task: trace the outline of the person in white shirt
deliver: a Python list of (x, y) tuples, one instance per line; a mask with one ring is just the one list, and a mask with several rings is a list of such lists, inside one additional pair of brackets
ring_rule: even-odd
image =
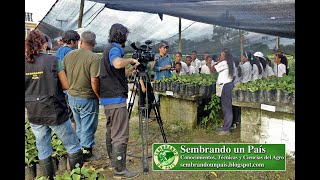
[(272, 64), (271, 66), (271, 61), (267, 56), (266, 59), (266, 63), (267, 61), (266, 68), (266, 77), (273, 76), (275, 75), (273, 69), (271, 68)]
[(281, 59), (285, 57), (281, 54), (275, 54), (274, 57), (274, 72), (277, 77), (283, 77), (283, 75), (286, 75), (286, 67), (285, 65), (281, 63)]
[(250, 60), (252, 56), (251, 52), (247, 51), (244, 51), (241, 58), (242, 64), (239, 65), (238, 69), (238, 73), (239, 81), (243, 83), (245, 83), (251, 81), (252, 77), (252, 67), (249, 61)]
[(255, 81), (255, 80), (263, 78), (262, 77), (262, 66), (260, 62), (259, 61), (258, 57), (254, 57), (251, 62), (252, 64), (252, 77), (251, 81)]
[(219, 56), (214, 54), (212, 57), (212, 62), (211, 66), (214, 66), (219, 60)]
[(186, 56), (186, 61), (185, 59), (188, 68), (189, 74), (195, 74), (196, 72), (195, 68), (191, 65), (191, 56)]
[(172, 74), (176, 74), (180, 76), (181, 75), (185, 75), (187, 74), (183, 71), (182, 70), (182, 66), (181, 62), (175, 62), (175, 70), (172, 71)]
[(191, 64), (194, 68), (195, 66), (196, 73), (199, 73), (201, 70), (201, 62), (198, 58), (197, 60), (197, 51), (193, 50), (191, 54), (191, 60), (192, 60)]
[(205, 65), (206, 63), (206, 59), (208, 55), (209, 57), (209, 53), (207, 52), (205, 52), (203, 56), (204, 57), (202, 61), (201, 62), (201, 66)]
[(212, 66), (211, 67), (212, 59), (210, 56), (207, 56), (206, 59), (206, 64), (202, 65), (201, 68), (201, 72), (199, 73), (204, 74), (211, 74), (211, 70)]
[(218, 135), (223, 135), (230, 134), (230, 131), (233, 120), (232, 101), (232, 90), (234, 86), (233, 80), (234, 72), (234, 64), (233, 57), (229, 49), (228, 48), (224, 48), (221, 53), (220, 56), (220, 60), (213, 67), (214, 71), (216, 71), (219, 73), (218, 76), (216, 83), (216, 95), (221, 96), (221, 101), (224, 119), (224, 123), (223, 127), (219, 128), (216, 130)]
[(253, 55), (259, 59), (260, 65), (262, 68), (262, 73), (260, 77), (263, 78), (261, 77), (265, 78), (267, 73), (265, 69), (266, 68), (266, 64), (267, 64), (264, 56), (262, 52), (258, 51), (253, 54)]
[[(181, 70), (181, 72), (185, 74), (189, 74), (189, 69), (186, 63), (182, 61), (182, 53), (180, 52), (176, 52), (175, 55), (175, 63), (180, 62), (182, 67)], [(172, 70), (175, 70), (173, 67)]]

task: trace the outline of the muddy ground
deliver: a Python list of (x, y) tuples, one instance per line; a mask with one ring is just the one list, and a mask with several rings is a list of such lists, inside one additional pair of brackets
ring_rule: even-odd
[[(133, 157), (128, 156), (129, 161), (127, 165), (128, 169), (137, 171), (141, 174), (136, 179), (150, 179), (154, 180), (161, 179), (181, 179), (186, 180), (216, 179), (231, 180), (235, 179), (239, 180), (246, 179), (259, 179), (267, 180), (272, 179), (291, 180), (295, 179), (295, 160), (287, 156), (287, 164), (286, 171), (212, 171), (214, 172), (206, 171), (193, 172), (185, 171), (166, 172), (162, 171), (152, 171), (152, 158), (149, 158), (149, 172), (146, 174), (143, 173), (143, 168), (141, 158)], [(234, 130), (231, 135), (223, 136), (216, 135), (212, 130), (207, 130), (198, 128), (191, 132), (185, 132), (180, 126), (174, 126), (164, 125), (167, 141), (173, 143), (183, 142), (184, 143), (240, 143), (240, 129), (241, 127)], [(93, 152), (101, 156), (100, 160), (85, 163), (86, 167), (102, 168), (106, 169), (104, 175), (105, 175), (106, 179), (112, 179), (112, 172), (107, 170), (106, 166), (109, 161), (106, 151), (105, 139), (106, 125), (106, 119), (103, 113), (103, 107), (100, 105), (100, 110), (98, 128), (95, 136), (96, 144)], [(141, 156), (141, 149), (142, 145), (141, 137), (139, 133), (139, 119), (135, 108), (130, 120), (130, 135), (128, 149), (128, 155)], [(163, 138), (158, 124), (154, 117), (154, 113), (151, 113), (151, 118), (153, 121), (149, 122), (149, 156), (151, 153), (152, 143), (164, 143)]]

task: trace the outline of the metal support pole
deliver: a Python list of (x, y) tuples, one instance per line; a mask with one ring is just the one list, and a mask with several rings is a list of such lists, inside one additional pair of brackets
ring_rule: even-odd
[(179, 39), (178, 48), (179, 52), (182, 52), (182, 48), (181, 39), (181, 19), (179, 16)]
[(83, 11), (84, 7), (84, 0), (81, 0), (80, 9), (78, 23), (78, 28), (81, 28), (82, 26)]
[(239, 30), (240, 44), (240, 59), (242, 57), (243, 51), (243, 31), (241, 30)]

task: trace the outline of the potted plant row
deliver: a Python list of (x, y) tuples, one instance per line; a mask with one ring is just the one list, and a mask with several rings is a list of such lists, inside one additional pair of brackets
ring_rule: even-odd
[(192, 96), (196, 95), (201, 96), (208, 96), (208, 97), (213, 93), (215, 93), (215, 87), (216, 75), (198, 74), (187, 75), (183, 75), (179, 76), (175, 74), (173, 74), (171, 78), (168, 78), (164, 77), (160, 80), (156, 80), (154, 84), (154, 90), (159, 91), (171, 91), (175, 93), (176, 94)]
[(245, 83), (238, 83), (233, 90), (232, 99), (234, 101), (241, 102), (264, 103), (272, 102), (273, 103), (290, 105), (295, 106), (295, 82), (294, 77), (290, 76), (286, 76), (281, 78), (272, 78), (253, 81)]

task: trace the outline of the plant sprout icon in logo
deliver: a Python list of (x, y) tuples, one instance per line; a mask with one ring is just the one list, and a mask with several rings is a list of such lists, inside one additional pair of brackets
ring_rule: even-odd
[(173, 146), (169, 145), (161, 145), (155, 150), (154, 155), (154, 161), (157, 166), (161, 169), (165, 170), (166, 169), (171, 169), (175, 167), (177, 165), (179, 158), (178, 152)]

